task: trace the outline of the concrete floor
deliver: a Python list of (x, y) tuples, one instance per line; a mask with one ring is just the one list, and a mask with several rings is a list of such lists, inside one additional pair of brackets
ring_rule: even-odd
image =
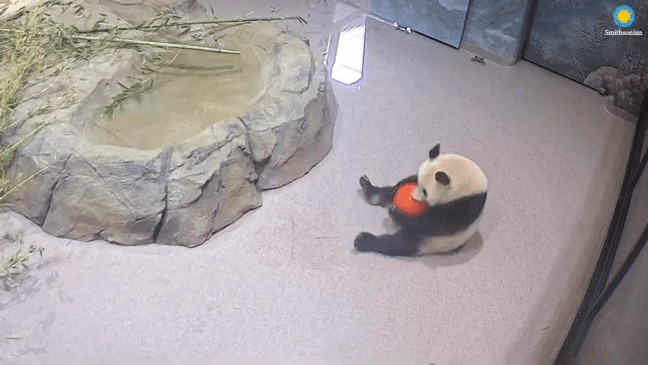
[[(561, 345), (585, 291), (609, 223), (627, 159), (633, 125), (606, 112), (603, 98), (588, 89), (524, 61), (512, 67), (470, 62), (472, 54), (414, 35), (408, 35), (375, 21), (368, 20), (364, 79), (352, 87), (333, 83), (340, 106), (332, 152), (306, 176), (282, 188), (262, 193), (264, 205), (215, 235), (202, 246), (192, 249), (154, 245), (127, 248), (102, 242), (88, 243), (52, 238), (22, 216), (10, 214), (9, 225), (25, 230), (27, 242), (42, 244), (47, 250), (20, 278), (17, 289), (0, 292), (0, 362), (11, 364), (54, 363), (56, 358), (85, 359), (88, 364), (140, 355), (171, 359), (194, 356), (264, 358), (308, 357), (368, 359), (395, 359), (390, 363), (434, 364), (549, 364)], [(359, 193), (358, 177), (366, 173), (376, 184), (392, 183), (414, 172), (435, 143), (441, 143), (442, 152), (460, 153), (476, 161), (488, 175), (490, 191), (481, 233), (457, 254), (413, 259), (401, 259), (353, 252), (353, 239), (360, 230), (381, 233), (388, 229), (386, 211), (365, 204)]]

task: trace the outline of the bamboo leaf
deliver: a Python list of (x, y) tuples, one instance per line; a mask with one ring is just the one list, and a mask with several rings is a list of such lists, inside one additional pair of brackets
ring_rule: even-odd
[(181, 32), (178, 36), (181, 37), (188, 33), (191, 29), (191, 27), (187, 27), (186, 29)]

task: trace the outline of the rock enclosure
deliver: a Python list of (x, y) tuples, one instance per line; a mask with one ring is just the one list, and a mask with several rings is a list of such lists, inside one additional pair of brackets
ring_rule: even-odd
[(633, 74), (626, 74), (616, 68), (609, 66), (604, 66), (589, 74), (584, 81), (584, 84), (598, 90), (604, 89), (608, 96), (610, 103), (634, 115), (638, 115), (642, 103), (645, 90), (648, 89), (648, 74), (643, 75)]
[[(12, 143), (41, 120), (48, 120), (48, 125), (32, 137), (15, 152), (7, 171), (9, 176), (30, 175), (44, 168), (26, 187), (11, 197), (12, 209), (26, 216), (54, 236), (86, 241), (98, 239), (125, 245), (156, 243), (193, 247), (201, 244), (217, 231), (236, 220), (247, 211), (262, 206), (260, 191), (282, 186), (304, 175), (330, 151), (337, 108), (326, 69), (319, 63), (304, 38), (272, 24), (255, 23), (226, 30), (216, 46), (226, 48), (248, 47), (259, 60), (263, 90), (255, 107), (245, 113), (217, 120), (194, 135), (165, 146), (148, 149), (93, 143), (88, 137), (88, 129), (99, 117), (104, 107), (120, 89), (118, 83), (139, 72), (143, 59), (131, 50), (110, 51), (29, 88), (26, 96), (38, 96), (18, 106), (13, 115), (18, 127), (2, 135), (2, 143)], [(72, 101), (52, 113), (30, 117), (29, 113), (42, 100), (61, 100), (65, 98)]]

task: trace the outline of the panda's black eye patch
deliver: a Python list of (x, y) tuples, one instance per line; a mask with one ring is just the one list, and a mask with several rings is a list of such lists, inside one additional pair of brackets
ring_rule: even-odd
[(435, 173), (435, 180), (443, 185), (447, 185), (446, 186), (450, 184), (450, 179), (448, 175), (445, 172), (439, 171)]

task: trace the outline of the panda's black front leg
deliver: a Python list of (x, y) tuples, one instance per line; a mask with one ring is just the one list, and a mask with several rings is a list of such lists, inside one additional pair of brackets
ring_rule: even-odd
[(395, 234), (385, 234), (380, 236), (376, 236), (370, 233), (364, 232), (360, 233), (355, 239), (354, 246), (357, 251), (364, 252), (373, 252), (391, 256), (414, 256), (418, 253), (422, 238), (408, 233), (402, 229), (399, 229)]
[(369, 204), (378, 206), (387, 207), (391, 203), (393, 196), (393, 187), (379, 187), (375, 186), (371, 183), (366, 175), (363, 175), (360, 179), (360, 183), (364, 197)]

